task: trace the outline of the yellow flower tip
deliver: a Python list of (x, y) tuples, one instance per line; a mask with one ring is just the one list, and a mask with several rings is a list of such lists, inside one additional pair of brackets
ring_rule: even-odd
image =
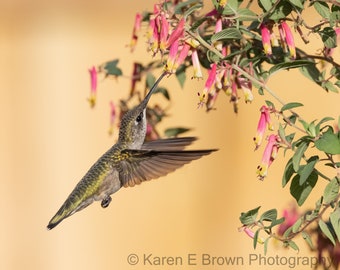
[(272, 123), (268, 123), (268, 130), (269, 130), (273, 131), (274, 129), (274, 125)]
[(186, 40), (185, 41), (186, 44), (187, 42), (188, 46), (189, 44), (191, 48), (196, 49), (200, 44), (196, 39), (190, 38)]
[(87, 99), (89, 103), (91, 108), (94, 108), (96, 104), (96, 96), (92, 95)]
[(224, 8), (227, 3), (227, 0), (220, 0), (219, 2), (219, 6), (223, 7)]
[(257, 240), (258, 243), (260, 244), (264, 244), (264, 239), (262, 237), (258, 237)]
[(112, 126), (111, 125), (108, 131), (109, 136), (112, 136), (114, 131), (114, 127)]
[(265, 180), (263, 179), (267, 176), (268, 170), (268, 165), (264, 164), (260, 165), (257, 168), (256, 174), (259, 176), (257, 177), (261, 180)]

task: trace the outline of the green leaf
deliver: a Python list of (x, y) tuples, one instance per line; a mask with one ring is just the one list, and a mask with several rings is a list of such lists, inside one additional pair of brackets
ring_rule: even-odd
[(335, 5), (332, 5), (331, 10), (332, 12), (330, 16), (330, 26), (333, 27), (340, 21), (340, 7)]
[(280, 63), (275, 65), (269, 69), (269, 74), (272, 75), (277, 72), (281, 70), (286, 70), (296, 68), (300, 68), (306, 66), (313, 65), (314, 63), (310, 61), (306, 60), (297, 60), (290, 62), (286, 62)]
[(307, 65), (300, 68), (301, 73), (308, 78), (319, 85), (321, 85), (321, 82), (323, 79), (322, 73), (319, 71), (315, 64), (311, 65)]
[(185, 10), (184, 16), (185, 18), (189, 16), (192, 13), (197, 10), (202, 8), (203, 7), (203, 3), (195, 3), (197, 4), (193, 4), (186, 12)]
[(164, 131), (165, 136), (168, 137), (175, 137), (179, 135), (180, 134), (190, 131), (192, 129), (180, 127), (175, 127), (177, 128), (169, 128)]
[(314, 250), (314, 246), (310, 236), (307, 232), (303, 231), (301, 232), (303, 239), (304, 239), (311, 249), (312, 250)]
[(240, 31), (236, 28), (227, 28), (215, 34), (211, 37), (211, 42), (213, 43), (220, 40), (228, 40), (241, 39), (242, 37), (242, 35)]
[(294, 233), (298, 232), (299, 229), (302, 223), (302, 218), (300, 218), (293, 224), (292, 228), (292, 232)]
[(338, 241), (340, 241), (340, 210), (338, 207), (335, 211), (330, 214), (330, 221), (333, 227), (335, 233), (337, 237)]
[(300, 185), (299, 182), (300, 175), (295, 175), (291, 183), (290, 187), (290, 191), (291, 195), (295, 198), (299, 206), (301, 206), (305, 201), (311, 192), (317, 182), (318, 176), (315, 172), (312, 172), (308, 178), (304, 183), (303, 185)]
[(313, 171), (316, 164), (319, 160), (319, 157), (317, 156), (312, 156), (307, 162), (307, 164), (303, 167), (301, 171), (299, 169), (298, 174), (300, 175), (299, 184), (301, 185), (305, 184), (304, 183), (308, 178)]
[(122, 70), (117, 66), (119, 62), (119, 59), (117, 59), (104, 63), (103, 68), (104, 68), (106, 72), (106, 76), (110, 76), (108, 75), (115, 76), (121, 76), (122, 74)]
[(239, 218), (241, 223), (244, 225), (250, 225), (256, 222), (256, 218), (258, 214), (258, 212), (260, 208), (260, 206), (256, 208), (255, 208), (244, 213), (245, 212), (242, 212), (240, 218)]
[(241, 2), (243, 1), (233, 0), (229, 0), (224, 8), (223, 13), (225, 15), (231, 15), (236, 14), (237, 11), (240, 3)]
[(204, 18), (196, 19), (192, 24), (190, 30), (193, 32), (195, 32), (199, 27), (201, 25), (210, 18), (208, 17), (202, 17)]
[(258, 240), (259, 234), (261, 229), (259, 229), (255, 231), (253, 241), (253, 247), (255, 250), (258, 242)]
[(260, 218), (260, 221), (270, 221), (270, 222), (274, 220), (276, 220), (277, 216), (277, 211), (276, 209), (273, 209), (269, 210), (263, 213)]
[(319, 227), (324, 234), (333, 244), (334, 246), (335, 244), (335, 240), (333, 235), (330, 230), (328, 226), (324, 221), (320, 219), (318, 223)]
[(175, 74), (177, 79), (179, 83), (182, 88), (184, 87), (184, 84), (186, 80), (186, 69), (185, 65), (181, 64), (183, 65), (180, 65), (176, 71), (176, 73)]
[(267, 106), (268, 107), (275, 108), (275, 106), (271, 101), (267, 100), (265, 100), (265, 102)]
[(156, 80), (154, 75), (153, 74), (148, 72), (146, 76), (146, 82), (145, 80), (146, 86), (146, 88), (150, 89), (154, 84)]
[(273, 220), (270, 226), (271, 227), (273, 227), (282, 223), (286, 220), (285, 219), (283, 216), (282, 218)]
[(307, 131), (309, 127), (309, 123), (308, 123), (305, 121), (301, 119), (298, 121), (304, 126), (302, 127), (306, 130), (304, 131)]
[(162, 87), (158, 87), (155, 91), (154, 89), (154, 94), (159, 93), (160, 93), (168, 100), (170, 100), (170, 96), (168, 90), (166, 88)]
[(321, 126), (322, 124), (327, 122), (330, 121), (334, 121), (335, 119), (331, 117), (326, 117), (322, 118), (318, 123), (317, 126)]
[(273, 2), (269, 0), (259, 0), (259, 5), (265, 10), (263, 11), (267, 11), (271, 9), (273, 5)]
[(271, 14), (269, 17), (271, 20), (278, 21), (278, 20), (286, 18), (291, 12), (292, 10), (292, 6), (289, 2), (285, 1), (280, 1), (271, 12)]
[(335, 48), (337, 45), (337, 37), (336, 33), (334, 29), (330, 27), (325, 27), (325, 28), (318, 32), (322, 39), (323, 43), (324, 43), (325, 47), (330, 48)]
[(337, 196), (339, 192), (339, 184), (337, 180), (337, 178), (333, 178), (327, 185), (325, 188), (323, 196), (324, 198), (324, 203), (327, 204), (332, 202)]
[(298, 172), (300, 165), (300, 163), (301, 159), (308, 147), (309, 143), (305, 141), (302, 141), (300, 145), (297, 148), (294, 155), (293, 155), (292, 159), (293, 165), (293, 169), (294, 167), (295, 172)]
[(295, 6), (301, 9), (303, 9), (304, 8), (303, 3), (304, 5), (304, 1), (298, 0), (289, 0), (290, 3)]
[(321, 83), (321, 85), (327, 92), (330, 91), (336, 93), (340, 92), (338, 90), (331, 81), (325, 81)]
[(318, 13), (319, 13), (321, 17), (325, 19), (329, 19), (330, 15), (330, 11), (328, 5), (326, 3), (322, 2), (316, 2), (318, 1), (314, 2), (313, 6)]
[(295, 242), (291, 240), (289, 240), (288, 243), (289, 247), (290, 247), (294, 250), (299, 251), (299, 248)]
[(236, 15), (239, 21), (252, 21), (257, 19), (258, 18), (257, 14), (250, 10), (250, 9), (243, 8), (238, 10), (237, 11), (237, 15)]
[(281, 113), (282, 112), (286, 110), (289, 110), (294, 108), (303, 106), (303, 104), (302, 103), (294, 102), (290, 102), (292, 103), (288, 103), (284, 105), (281, 109)]
[(315, 145), (317, 149), (326, 153), (331, 154), (340, 154), (340, 141), (339, 134), (337, 135), (332, 132), (332, 129), (328, 129), (316, 142), (315, 140)]
[(268, 248), (268, 243), (270, 239), (270, 237), (269, 237), (265, 239), (264, 244), (264, 256), (266, 256)]
[(282, 187), (285, 187), (290, 180), (293, 175), (295, 172), (293, 168), (292, 158), (287, 162), (282, 179)]

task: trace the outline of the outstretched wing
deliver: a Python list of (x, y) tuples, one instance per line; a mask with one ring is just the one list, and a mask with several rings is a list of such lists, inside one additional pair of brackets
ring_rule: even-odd
[(186, 164), (203, 156), (208, 155), (216, 149), (202, 150), (171, 150), (167, 151), (159, 150), (137, 150), (127, 149), (122, 151), (122, 155), (126, 157), (121, 161), (118, 168), (121, 185), (125, 187), (132, 187), (145, 181), (158, 178), (176, 170)]
[(184, 148), (192, 143), (198, 139), (195, 137), (179, 137), (181, 138), (176, 138), (160, 139), (146, 142), (143, 144), (141, 149), (164, 150), (173, 150), (171, 151), (178, 150), (183, 150)]

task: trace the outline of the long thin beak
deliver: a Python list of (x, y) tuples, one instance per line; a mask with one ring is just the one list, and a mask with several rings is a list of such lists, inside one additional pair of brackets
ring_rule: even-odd
[(146, 106), (152, 94), (155, 90), (160, 82), (165, 76), (169, 74), (167, 71), (164, 71), (156, 81), (152, 87), (151, 88), (149, 92), (144, 99), (142, 103), (146, 108)]

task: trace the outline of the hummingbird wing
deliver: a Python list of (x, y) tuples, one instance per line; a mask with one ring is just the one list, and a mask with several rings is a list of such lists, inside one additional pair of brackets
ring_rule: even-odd
[(118, 169), (121, 185), (125, 187), (132, 187), (145, 181), (158, 178), (176, 170), (186, 164), (203, 156), (207, 155), (216, 150), (217, 149), (201, 150), (171, 150), (167, 151), (149, 150), (139, 150), (127, 149), (122, 151), (122, 156), (126, 157), (119, 163)]
[(194, 142), (198, 138), (194, 137), (179, 137), (181, 138), (176, 138), (160, 139), (146, 142), (142, 145), (141, 149), (165, 150), (182, 150), (187, 146)]

